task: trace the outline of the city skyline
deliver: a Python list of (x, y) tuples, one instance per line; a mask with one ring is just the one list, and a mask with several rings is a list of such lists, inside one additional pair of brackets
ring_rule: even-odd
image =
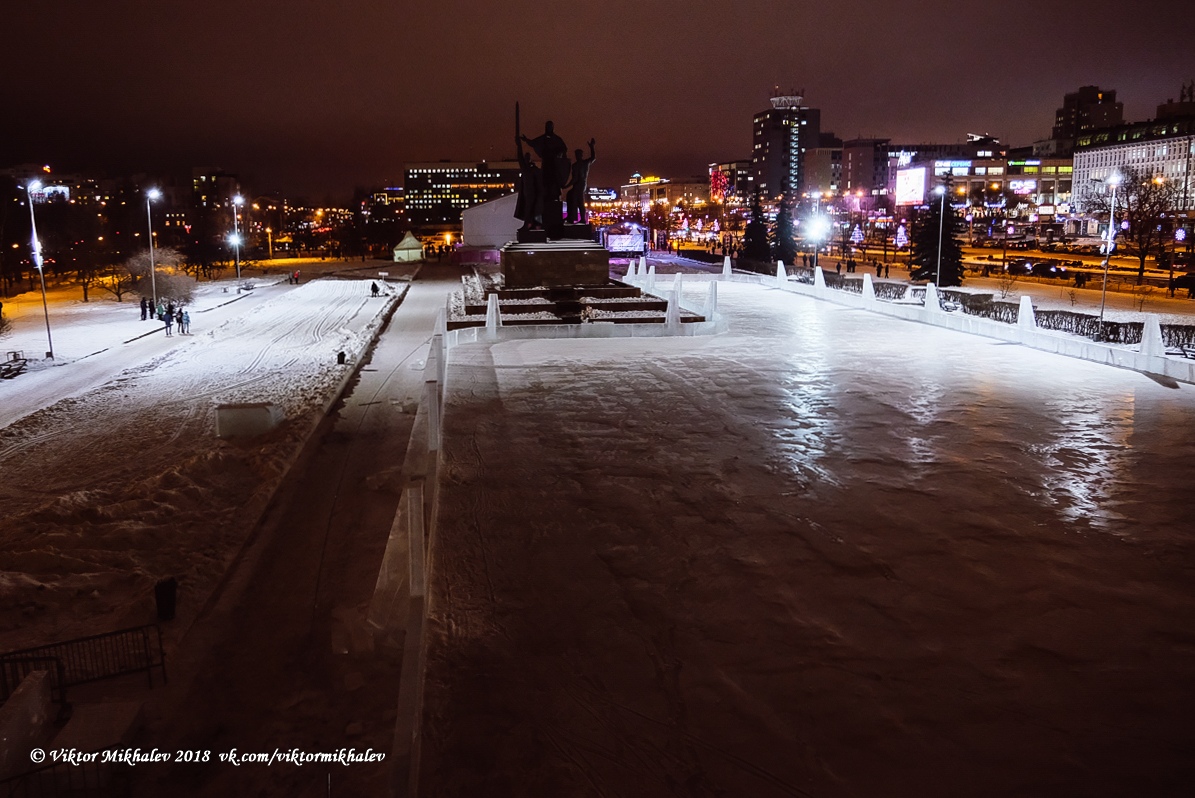
[(497, 9), (463, 0), (402, 10), (379, 3), (362, 4), (351, 17), (330, 15), (313, 5), (243, 7), (227, 1), (144, 10), (123, 0), (65, 15), (42, 3), (6, 11), (12, 40), (3, 59), (10, 75), (0, 94), (12, 122), (0, 134), (1, 166), (45, 161), (62, 170), (97, 169), (120, 173), (177, 171), (200, 165), (219, 165), (261, 189), (343, 200), (357, 187), (400, 182), (404, 163), (440, 160), (505, 160), (513, 155), (513, 104), (521, 101), (524, 131), (533, 131), (551, 117), (570, 147), (596, 136), (601, 156), (594, 165), (593, 184), (618, 186), (631, 172), (648, 170), (682, 176), (701, 174), (709, 162), (749, 157), (752, 115), (766, 107), (771, 89), (804, 89), (807, 104), (822, 110), (822, 128), (844, 139), (874, 135), (906, 142), (960, 142), (969, 133), (989, 133), (1014, 146), (1047, 137), (1064, 94), (1086, 84), (1115, 89), (1129, 121), (1145, 119), (1195, 74), (1195, 20), (1179, 0), (1153, 0), (1110, 26), (1112, 3), (1086, 3), (1081, 18), (1070, 3), (1010, 3), (999, 16), (929, 0), (906, 4), (902, 11), (860, 0), (851, 7), (850, 26), (839, 16), (757, 0), (739, 3), (733, 16), (700, 3), (682, 15), (672, 4), (608, 2), (592, 16), (545, 15), (521, 0)]

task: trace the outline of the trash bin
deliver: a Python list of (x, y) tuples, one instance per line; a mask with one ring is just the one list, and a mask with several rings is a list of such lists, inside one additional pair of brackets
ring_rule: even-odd
[(159, 580), (155, 585), (155, 598), (158, 618), (162, 621), (169, 621), (174, 619), (176, 611), (178, 581), (175, 577)]
[(340, 366), (346, 364), (346, 354), (344, 351), (340, 351), (337, 357), (337, 361)]

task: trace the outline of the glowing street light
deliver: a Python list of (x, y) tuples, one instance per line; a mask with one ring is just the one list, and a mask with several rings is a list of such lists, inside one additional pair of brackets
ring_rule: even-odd
[(945, 200), (947, 191), (945, 185), (938, 185), (934, 191), (941, 197), (940, 218), (938, 247), (937, 254), (937, 267), (935, 283), (935, 287), (940, 287), (940, 279), (942, 255), (942, 247), (944, 223), (944, 214)]
[(33, 262), (39, 274), (47, 334), (48, 346), (47, 356), (50, 360), (54, 358), (50, 323), (48, 313), (48, 307), (44, 277), (43, 260), (39, 240), (37, 235), (32, 194), (40, 190), (43, 184), (38, 180), (33, 180), (26, 185), (27, 199), (29, 205), (31, 221), (31, 238)]
[(1110, 258), (1114, 249), (1116, 230), (1115, 218), (1116, 191), (1122, 180), (1122, 176), (1118, 173), (1113, 173), (1105, 180), (1096, 179), (1096, 182), (1102, 182), (1111, 186), (1110, 214), (1107, 237), (1106, 251), (1103, 265), (1104, 271), (1101, 299), (1099, 335), (1099, 340), (1104, 340), (1104, 319)]
[(813, 265), (815, 272), (818, 267), (818, 256), (820, 248), (820, 242), (826, 238), (830, 230), (830, 225), (825, 216), (815, 216), (810, 220), (807, 235), (814, 244)]
[(239, 219), (238, 210), (245, 202), (244, 197), (238, 194), (232, 198), (232, 202), (234, 210), (234, 232), (229, 240), (234, 246), (236, 274), (238, 284), (241, 280), (240, 261), (239, 257), (241, 242), (241, 237), (239, 233)]
[(154, 254), (153, 228), (152, 223), (151, 202), (158, 200), (162, 196), (160, 191), (156, 188), (151, 188), (146, 193), (146, 199), (147, 219), (149, 239), (149, 251), (151, 270), (151, 288), (153, 304), (153, 308), (157, 309), (158, 301), (156, 290), (156, 270)]

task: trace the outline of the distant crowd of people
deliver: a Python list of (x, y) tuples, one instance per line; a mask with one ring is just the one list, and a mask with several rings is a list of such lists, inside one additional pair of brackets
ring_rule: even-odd
[(150, 299), (142, 297), (140, 303), (141, 320), (156, 319), (164, 323), (165, 335), (169, 337), (173, 337), (173, 328), (177, 325), (179, 334), (190, 335), (190, 313), (181, 306), (176, 307), (173, 301), (169, 301), (163, 306), (160, 302), (155, 306)]

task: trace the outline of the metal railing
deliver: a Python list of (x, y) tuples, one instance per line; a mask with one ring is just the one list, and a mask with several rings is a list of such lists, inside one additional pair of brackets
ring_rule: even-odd
[(160, 669), (163, 683), (167, 679), (160, 627), (156, 625), (146, 625), (0, 654), (1, 670), (7, 670), (8, 662), (31, 659), (57, 659), (62, 670), (59, 676), (62, 688), (138, 672), (145, 672), (152, 689), (154, 669)]
[(126, 798), (131, 795), (129, 766), (103, 762), (98, 755), (94, 761), (73, 763), (60, 762), (46, 766), (0, 781), (0, 796), (7, 798), (57, 798), (64, 795), (73, 798)]

